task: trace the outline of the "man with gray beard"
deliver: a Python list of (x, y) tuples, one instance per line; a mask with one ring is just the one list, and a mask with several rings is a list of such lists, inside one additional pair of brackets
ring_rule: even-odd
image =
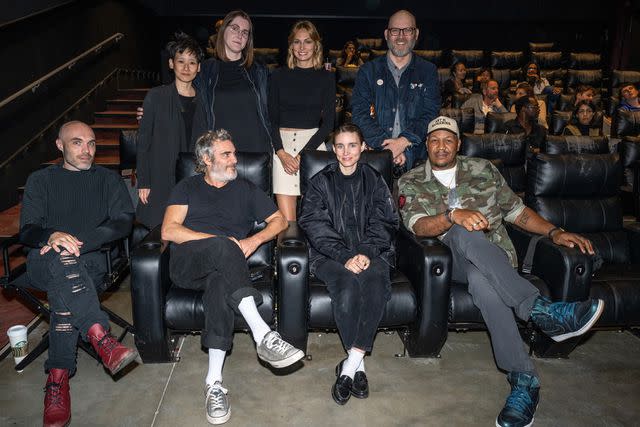
[[(263, 243), (271, 240), (289, 225), (270, 198), (251, 182), (237, 177), (235, 147), (227, 130), (208, 131), (196, 141), (195, 150), (197, 175), (185, 179), (177, 184), (169, 198), (162, 226), (162, 239), (172, 243), (170, 257), (170, 277), (177, 287), (204, 290), (202, 298), (206, 324), (201, 335), (202, 345), (209, 350), (209, 365), (205, 383), (205, 409), (208, 422), (220, 425), (230, 418), (230, 408), (226, 389), (222, 387), (222, 369), (226, 353), (232, 346), (235, 314), (240, 314), (248, 325), (257, 346), (258, 357), (276, 368), (285, 368), (304, 357), (304, 353), (286, 342), (264, 322), (257, 309), (262, 302), (262, 296), (251, 283), (246, 259)], [(254, 222), (266, 222), (265, 228), (249, 237)]]
[(425, 143), (427, 124), (438, 115), (441, 103), (439, 82), (435, 65), (413, 54), (413, 50), (419, 35), (415, 17), (407, 10), (400, 10), (392, 15), (384, 32), (388, 47), (387, 54), (366, 63), (360, 69), (356, 78), (352, 100), (352, 111), (353, 123), (360, 127), (368, 146), (377, 150), (391, 150), (395, 165), (402, 171), (410, 170), (417, 161), (426, 159)]

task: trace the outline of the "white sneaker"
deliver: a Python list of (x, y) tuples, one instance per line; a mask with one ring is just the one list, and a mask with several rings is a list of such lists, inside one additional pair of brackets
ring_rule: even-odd
[(298, 361), (304, 357), (304, 352), (294, 347), (282, 339), (278, 332), (274, 331), (271, 331), (266, 334), (262, 341), (257, 347), (257, 353), (259, 358), (276, 368), (283, 368), (291, 365)]
[(212, 385), (207, 385), (205, 389), (205, 408), (207, 421), (212, 424), (222, 424), (228, 421), (230, 417), (230, 408), (227, 396), (228, 390), (222, 387), (221, 382), (217, 381)]

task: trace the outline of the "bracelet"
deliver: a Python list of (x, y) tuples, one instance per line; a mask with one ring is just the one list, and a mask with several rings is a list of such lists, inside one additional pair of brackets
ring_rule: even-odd
[(447, 220), (450, 224), (453, 224), (452, 213), (458, 208), (447, 208), (444, 213), (444, 215)]
[(563, 228), (559, 227), (553, 227), (547, 234), (548, 238), (553, 239), (553, 237), (552, 237), (554, 232), (559, 230), (560, 231), (564, 232), (565, 230)]

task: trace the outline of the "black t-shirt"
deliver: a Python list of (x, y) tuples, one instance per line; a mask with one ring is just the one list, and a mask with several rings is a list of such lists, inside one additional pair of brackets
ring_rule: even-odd
[(187, 145), (179, 149), (183, 152), (190, 151), (188, 145), (191, 140), (192, 135), (193, 121), (194, 116), (195, 112), (195, 97), (190, 97), (184, 96), (179, 94), (180, 101), (181, 105), (181, 114), (183, 119), (185, 132), (185, 141)]
[(222, 128), (230, 132), (237, 151), (248, 152), (272, 152), (267, 132), (260, 117), (255, 91), (245, 76), (246, 72), (240, 64), (241, 60), (236, 61), (220, 62), (220, 72), (215, 89), (215, 96), (213, 109), (216, 130)]
[(221, 188), (217, 188), (208, 184), (204, 179), (204, 175), (200, 174), (182, 180), (174, 187), (168, 201), (167, 205), (188, 205), (188, 210), (183, 225), (193, 231), (225, 236), (230, 236), (240, 239), (246, 238), (253, 226), (255, 221), (261, 222), (276, 212), (277, 208), (271, 199), (261, 190), (249, 181), (239, 178), (229, 182)]
[(363, 193), (362, 184), (361, 167), (358, 166), (356, 170), (350, 175), (344, 175), (339, 168), (336, 171), (336, 190), (339, 197), (341, 208), (341, 217), (344, 222), (344, 231), (343, 236), (346, 246), (350, 249), (356, 249), (362, 237), (359, 231), (359, 221), (357, 217), (359, 209), (357, 205), (361, 200), (361, 196)]

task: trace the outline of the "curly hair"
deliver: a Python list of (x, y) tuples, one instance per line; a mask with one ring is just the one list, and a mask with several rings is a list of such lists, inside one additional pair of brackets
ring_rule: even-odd
[(207, 131), (196, 140), (194, 152), (196, 157), (195, 161), (196, 165), (194, 170), (198, 173), (206, 173), (206, 165), (204, 161), (205, 156), (213, 162), (214, 156), (214, 143), (220, 141), (231, 141), (232, 139), (231, 135), (225, 128), (212, 131)]

